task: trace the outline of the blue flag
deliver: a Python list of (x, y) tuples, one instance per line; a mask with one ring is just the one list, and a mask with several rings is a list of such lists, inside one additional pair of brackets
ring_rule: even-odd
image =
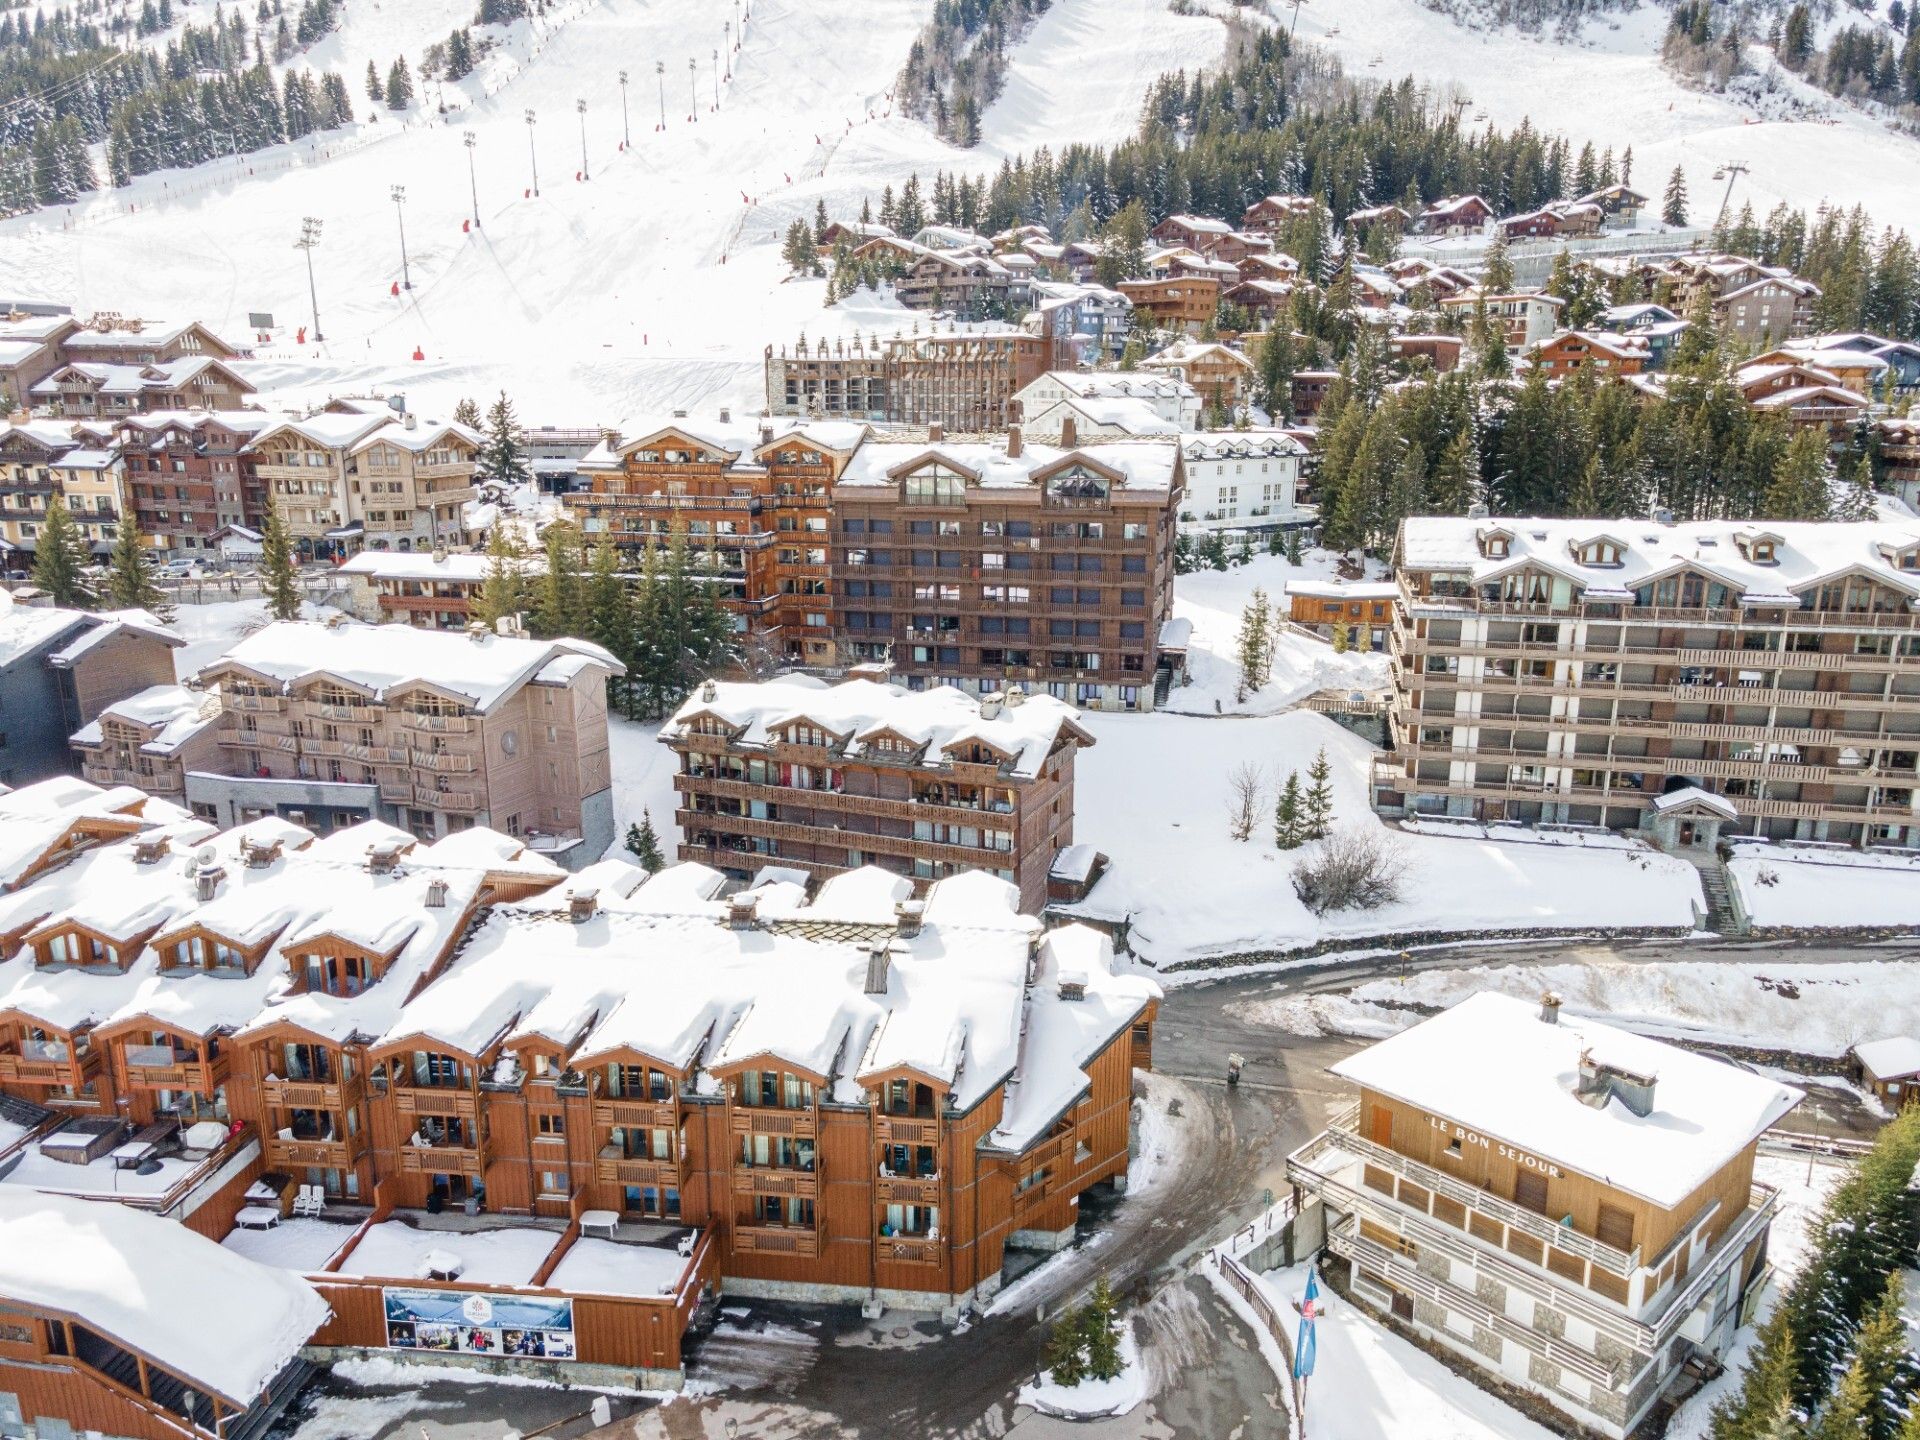
[(1317, 1348), (1317, 1320), (1319, 1289), (1315, 1270), (1310, 1267), (1306, 1288), (1300, 1306), (1301, 1317), (1296, 1342), (1292, 1376), (1299, 1381), (1309, 1378), (1314, 1370)]

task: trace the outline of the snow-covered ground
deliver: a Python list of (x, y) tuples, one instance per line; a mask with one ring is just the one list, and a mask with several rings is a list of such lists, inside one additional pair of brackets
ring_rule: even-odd
[(610, 719), (609, 730), (616, 835), (608, 853), (623, 858), (631, 858), (624, 845), (628, 826), (640, 822), (643, 813), (650, 814), (663, 854), (669, 862), (675, 860), (680, 836), (674, 816), (677, 800), (671, 783), (677, 763), (674, 753), (657, 741), (660, 722), (630, 722), (615, 716)]
[[(1781, 199), (1810, 211), (1823, 202), (1849, 207), (1859, 202), (1880, 222), (1920, 229), (1920, 143), (1789, 78), (1794, 97), (1828, 113), (1825, 119), (1766, 120), (1732, 97), (1690, 90), (1661, 67), (1658, 56), (1669, 7), (1650, 3), (1588, 21), (1578, 45), (1506, 29), (1472, 29), (1416, 0), (1342, 0), (1337, 4), (1304, 3), (1299, 10), (1298, 35), (1330, 48), (1354, 75), (1389, 81), (1408, 74), (1466, 98), (1465, 123), (1510, 129), (1527, 119), (1536, 130), (1565, 135), (1577, 150), (1585, 141), (1620, 154), (1633, 147), (1635, 187), (1658, 198), (1676, 163), (1686, 174), (1693, 220), (1710, 224), (1726, 186), (1713, 173), (1731, 161), (1751, 166), (1732, 196), (1734, 208), (1749, 200), (1759, 216)], [(1276, 0), (1275, 10), (1290, 19), (1292, 6)], [(1842, 9), (1849, 24), (1863, 17)]]
[(1920, 995), (1911, 964), (1897, 960), (1820, 964), (1753, 956), (1727, 961), (1670, 962), (1574, 961), (1549, 965), (1481, 966), (1431, 970), (1365, 982), (1344, 993), (1250, 1000), (1234, 1007), (1246, 1019), (1303, 1035), (1336, 1033), (1375, 1037), (1405, 1029), (1426, 1014), (1488, 989), (1530, 1001), (1547, 989), (1559, 993), (1569, 1013), (1597, 1016), (1642, 1033), (1838, 1057), (1859, 1041), (1920, 1030)]
[(1788, 847), (1741, 846), (1728, 866), (1753, 924), (1763, 927), (1920, 927), (1920, 861), (1863, 856), (1846, 852), (1797, 852)]
[(1316, 549), (1305, 554), (1301, 567), (1292, 566), (1284, 556), (1257, 552), (1248, 562), (1220, 571), (1205, 568), (1175, 579), (1174, 615), (1193, 624), (1189, 664), (1191, 683), (1171, 692), (1166, 710), (1189, 714), (1272, 714), (1321, 689), (1372, 690), (1389, 682), (1387, 659), (1383, 653), (1335, 652), (1331, 644), (1283, 627), (1275, 632), (1273, 669), (1267, 685), (1240, 701), (1241, 668), (1238, 659), (1238, 638), (1242, 617), (1254, 589), (1264, 590), (1269, 605), (1287, 611), (1286, 582), (1291, 579), (1335, 579), (1335, 555)]
[(1032, 1406), (1054, 1415), (1082, 1419), (1124, 1415), (1140, 1404), (1148, 1395), (1148, 1373), (1141, 1360), (1129, 1325), (1123, 1322), (1119, 1346), (1123, 1367), (1121, 1374), (1109, 1380), (1086, 1379), (1073, 1386), (1057, 1384), (1049, 1373), (1043, 1382), (1023, 1384), (1018, 1393), (1017, 1403)]
[[(1328, 1293), (1323, 1284), (1315, 1375), (1309, 1383), (1306, 1407), (1309, 1433), (1341, 1440), (1519, 1440), (1548, 1440), (1551, 1432), (1379, 1325), (1363, 1310)], [(1828, 1193), (1847, 1173), (1843, 1167), (1818, 1163), (1810, 1169), (1804, 1160), (1763, 1155), (1756, 1164), (1756, 1179), (1782, 1190), (1782, 1203), (1773, 1224), (1768, 1253), (1776, 1272), (1761, 1300), (1763, 1312), (1771, 1308), (1779, 1290), (1804, 1264), (1809, 1224)], [(1743, 1331), (1725, 1374), (1689, 1399), (1677, 1412), (1668, 1434), (1672, 1440), (1703, 1440), (1712, 1403), (1739, 1383), (1739, 1369), (1755, 1332)], [(1306, 1285), (1305, 1265), (1270, 1271), (1259, 1278), (1270, 1298), (1284, 1314), (1291, 1314)]]
[[(1690, 926), (1700, 891), (1697, 873), (1683, 862), (1645, 850), (1597, 851), (1393, 833), (1408, 862), (1405, 899), (1381, 910), (1314, 917), (1299, 901), (1290, 883), (1294, 857), (1273, 847), (1271, 817), (1276, 788), (1292, 769), (1304, 773), (1322, 746), (1330, 759), (1337, 821), (1388, 833), (1367, 804), (1372, 749), (1365, 741), (1316, 714), (1296, 711), (1252, 718), (1086, 714), (1082, 719), (1097, 741), (1076, 760), (1076, 841), (1098, 846), (1115, 863), (1090, 900), (1101, 914), (1134, 916), (1134, 948), (1160, 966), (1203, 957), (1306, 946), (1324, 939), (1421, 930), (1480, 931), (1537, 927)], [(1242, 764), (1259, 766), (1265, 784), (1260, 825), (1249, 843), (1234, 842), (1228, 832), (1229, 775)]]

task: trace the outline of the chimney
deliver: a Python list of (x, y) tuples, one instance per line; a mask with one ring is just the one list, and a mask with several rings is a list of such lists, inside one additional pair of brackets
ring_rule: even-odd
[(474, 620), (467, 625), (467, 634), (471, 642), (477, 645), (484, 645), (489, 640), (491, 633), (484, 621)]
[(672, 411), (672, 418), (677, 419), (682, 419), (687, 418), (688, 413), (683, 407)]
[(1024, 690), (1019, 684), (1008, 686), (1005, 692), (1005, 705), (1009, 708), (1016, 708), (1023, 704), (1026, 698)]
[(755, 928), (757, 920), (757, 909), (760, 895), (753, 891), (741, 891), (733, 895), (728, 902), (728, 927), (734, 930), (749, 930)]
[(928, 441), (932, 444), (942, 443), (944, 439), (944, 426), (938, 422), (933, 422), (928, 425)]
[(427, 890), (425, 903), (428, 908), (445, 908), (448, 896), (448, 886), (446, 881), (436, 879), (430, 883)]
[(402, 843), (392, 840), (386, 840), (368, 847), (368, 872), (378, 875), (392, 874), (397, 870), (402, 850)]
[(713, 703), (717, 698), (717, 685), (711, 678), (702, 682), (700, 696), (702, 703)]
[(1545, 1024), (1558, 1024), (1562, 999), (1556, 992), (1546, 991), (1541, 995), (1539, 1019)]
[(133, 850), (135, 862), (141, 865), (156, 864), (169, 853), (169, 841), (166, 835), (139, 836), (135, 841)]
[(1655, 507), (1652, 512), (1651, 519), (1653, 523), (1664, 526), (1672, 526), (1674, 522), (1674, 516), (1671, 509), (1664, 507)]
[(1071, 413), (1062, 418), (1061, 424), (1060, 443), (1061, 448), (1070, 450), (1076, 447), (1078, 438), (1076, 419)]
[(264, 869), (270, 867), (281, 855), (281, 846), (279, 842), (265, 843), (253, 840), (249, 840), (243, 843), (243, 856), (248, 869)]
[(1058, 977), (1058, 997), (1063, 1001), (1077, 1002), (1085, 1000), (1086, 990), (1086, 975), (1081, 971), (1062, 970)]
[(417, 417), (411, 412), (407, 412), (402, 417), (403, 428), (408, 431), (414, 431), (417, 427)]
[(771, 444), (774, 438), (774, 428), (770, 420), (763, 417), (759, 426), (760, 442), (763, 446)]
[(622, 441), (621, 431), (616, 428), (603, 428), (601, 432), (604, 445), (610, 450), (617, 449)]
[(596, 887), (584, 886), (574, 889), (569, 896), (569, 917), (573, 924), (581, 924), (591, 920), (598, 913), (598, 891)]
[(1487, 519), (1491, 515), (1488, 506), (1483, 503), (1476, 503), (1469, 506), (1467, 513), (1467, 519)]
[(718, 417), (721, 424), (731, 424), (731, 412), (730, 407), (723, 406), (719, 409), (719, 413)]
[(1000, 716), (1002, 709), (1004, 696), (999, 692), (991, 692), (981, 697), (979, 704), (979, 715), (982, 720), (994, 720)]
[(500, 616), (496, 622), (495, 629), (500, 636), (508, 638), (520, 638), (525, 634), (521, 616), (518, 612)]
[(1009, 459), (1018, 458), (1022, 455), (1023, 447), (1023, 430), (1020, 424), (1016, 423), (1008, 426), (1006, 444), (1006, 454)]
[(873, 996), (885, 995), (889, 987), (891, 937), (882, 937), (873, 942), (869, 951), (864, 993)]
[(225, 876), (225, 869), (217, 864), (201, 868), (196, 875), (196, 898), (201, 903), (208, 903), (214, 899)]
[(1652, 1074), (1638, 1074), (1614, 1069), (1611, 1073), (1612, 1094), (1637, 1117), (1645, 1118), (1651, 1115), (1655, 1107), (1657, 1077)]
[(894, 908), (897, 937), (904, 940), (916, 938), (920, 934), (924, 915), (924, 902), (916, 899), (909, 899), (896, 903)]

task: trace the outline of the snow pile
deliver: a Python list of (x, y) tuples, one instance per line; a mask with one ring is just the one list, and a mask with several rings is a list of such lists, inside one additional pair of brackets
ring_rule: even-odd
[[(1321, 941), (1420, 931), (1479, 932), (1533, 928), (1690, 927), (1701, 896), (1697, 871), (1670, 856), (1634, 851), (1617, 853), (1391, 833), (1408, 862), (1403, 900), (1379, 910), (1312, 915), (1295, 896), (1291, 876), (1297, 857), (1272, 846), (1272, 803), (1289, 770), (1304, 773), (1323, 746), (1331, 764), (1336, 820), (1388, 833), (1367, 805), (1371, 746), (1316, 713), (1297, 712), (1232, 721), (1163, 714), (1144, 716), (1085, 714), (1080, 718), (1097, 743), (1076, 757), (1076, 841), (1095, 845), (1114, 862), (1078, 912), (1096, 918), (1132, 918), (1134, 951), (1162, 968), (1191, 959), (1305, 947)], [(1228, 838), (1229, 774), (1242, 764), (1260, 766), (1264, 782), (1261, 822), (1248, 844)]]
[(1709, 1043), (1734, 1044), (1839, 1058), (1860, 1041), (1891, 1034), (1920, 1032), (1920, 988), (1914, 985), (1911, 965), (1896, 960), (1835, 963), (1797, 963), (1748, 955), (1733, 961), (1637, 962), (1606, 961), (1439, 969), (1368, 981), (1343, 994), (1301, 996), (1243, 1002), (1232, 1008), (1244, 1019), (1303, 1035), (1334, 1033), (1367, 1036), (1389, 1035), (1418, 1022), (1423, 1013), (1489, 990), (1531, 1002), (1548, 989), (1562, 997), (1566, 1015), (1598, 1015), (1640, 1032)]

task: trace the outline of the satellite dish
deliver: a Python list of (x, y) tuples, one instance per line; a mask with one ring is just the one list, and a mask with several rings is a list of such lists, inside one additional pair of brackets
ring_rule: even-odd
[(215, 847), (211, 844), (207, 844), (195, 853), (194, 859), (196, 864), (203, 868), (214, 864), (217, 859), (217, 853)]

